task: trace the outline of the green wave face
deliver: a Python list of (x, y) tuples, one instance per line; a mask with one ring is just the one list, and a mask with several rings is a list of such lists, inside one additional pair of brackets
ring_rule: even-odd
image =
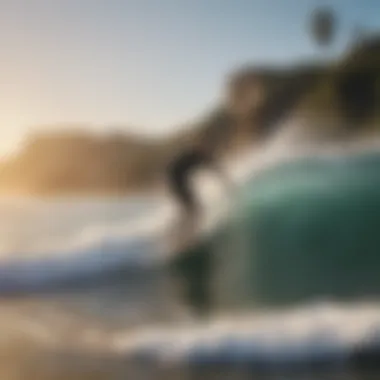
[(194, 246), (176, 263), (177, 269), (182, 266), (182, 276), (198, 291), (191, 302), (197, 302), (203, 296), (203, 303), (213, 307), (218, 303), (225, 307), (235, 307), (242, 308), (269, 305), (285, 305), (325, 297), (343, 300), (380, 295), (380, 154), (368, 153), (359, 155), (333, 158), (307, 158), (277, 166), (246, 184), (235, 201), (235, 207), (230, 218), (215, 236)]

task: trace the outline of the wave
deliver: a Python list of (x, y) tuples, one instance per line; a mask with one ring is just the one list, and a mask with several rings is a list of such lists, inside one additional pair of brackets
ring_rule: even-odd
[(351, 364), (361, 364), (370, 362), (376, 363), (380, 356), (380, 307), (378, 303), (366, 303), (344, 304), (320, 302), (293, 309), (251, 313), (227, 317), (215, 317), (209, 321), (197, 322), (175, 327), (145, 329), (126, 333), (118, 332), (110, 336), (106, 345), (107, 350), (123, 357), (129, 363), (148, 365), (154, 369), (173, 367), (179, 369), (214, 366), (228, 368), (245, 365), (249, 368), (264, 370), (283, 369), (306, 369), (311, 366), (324, 364), (329, 368), (344, 368)]
[[(69, 240), (59, 241), (52, 238), (47, 243), (36, 245), (39, 249), (26, 254), (22, 252), (14, 252), (3, 255), (6, 259), (1, 260), (0, 269), (0, 295), (36, 291), (49, 290), (82, 284), (90, 284), (117, 272), (135, 271), (139, 268), (155, 265), (157, 259), (165, 255), (165, 235), (175, 221), (175, 208), (169, 198), (162, 198), (160, 206), (154, 207), (150, 204), (142, 215), (136, 214), (125, 216), (119, 212), (117, 221), (110, 224), (98, 222), (79, 229)], [(298, 144), (296, 123), (294, 129), (284, 128), (267, 144), (255, 150), (249, 150), (245, 156), (241, 155), (238, 160), (228, 163), (228, 168), (237, 185), (237, 190), (242, 183), (265, 170), (272, 165), (299, 157), (318, 154), (322, 158), (329, 154), (340, 155), (351, 150), (347, 145), (342, 149), (334, 144), (326, 144), (321, 148), (320, 143)], [(214, 227), (225, 217), (234, 201), (235, 194), (224, 194), (211, 178), (203, 178), (197, 183), (207, 212), (204, 221), (204, 228)], [(378, 148), (378, 142), (373, 140), (372, 145), (367, 142), (353, 145), (352, 151)], [(87, 210), (91, 214), (94, 205), (90, 202), (81, 213)], [(40, 206), (46, 206), (46, 202), (40, 202)], [(65, 209), (66, 205), (61, 203), (61, 209)], [(47, 224), (51, 219), (44, 219)], [(43, 211), (48, 215), (50, 211)]]

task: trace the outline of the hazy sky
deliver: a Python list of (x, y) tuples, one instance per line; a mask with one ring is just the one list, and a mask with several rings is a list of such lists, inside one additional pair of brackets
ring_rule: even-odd
[(68, 122), (89, 124), (99, 129), (121, 124), (133, 132), (154, 133), (167, 132), (202, 113), (215, 102), (221, 91), (224, 75), (237, 65), (249, 62), (270, 62), (289, 61), (314, 54), (315, 48), (306, 33), (307, 16), (316, 5), (333, 4), (342, 18), (342, 34), (338, 44), (342, 46), (350, 24), (358, 22), (371, 27), (380, 27), (380, 0), (338, 0), (332, 1), (310, 0), (0, 0), (0, 127), (0, 149), (9, 146), (33, 127)]

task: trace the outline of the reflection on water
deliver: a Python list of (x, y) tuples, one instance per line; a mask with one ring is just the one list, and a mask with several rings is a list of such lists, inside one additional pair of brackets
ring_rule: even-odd
[(43, 297), (4, 299), (0, 302), (0, 339), (1, 345), (0, 366), (0, 379), (65, 379), (69, 377), (76, 379), (103, 379), (121, 378), (125, 372), (125, 360), (114, 353), (107, 354), (119, 332), (126, 334), (138, 326), (147, 325), (161, 321), (168, 321), (170, 305), (162, 292), (163, 288), (162, 277), (157, 273), (147, 273), (146, 275), (123, 281), (111, 281), (95, 289), (83, 289), (79, 292), (54, 294)]
[[(0, 379), (48, 379), (74, 377), (76, 370), (67, 374), (67, 365), (73, 366), (75, 362), (70, 352), (80, 348), (104, 350), (110, 342), (110, 334), (114, 334), (119, 330), (133, 329), (136, 325), (149, 324), (167, 319), (170, 313), (169, 295), (162, 272), (147, 268), (145, 272), (129, 271), (112, 275), (99, 281), (94, 280), (87, 286), (42, 296), (12, 298), (3, 296), (0, 300), (0, 339), (2, 346), (0, 373)], [(68, 254), (76, 255), (76, 246), (84, 245), (98, 249), (100, 244), (104, 245), (116, 240), (124, 242), (126, 256), (128, 256), (128, 243), (131, 231), (129, 226), (157, 207), (157, 203), (145, 199), (121, 200), (85, 200), (77, 199), (49, 201), (17, 199), (0, 201), (0, 236), (2, 260), (19, 259), (38, 253), (43, 246), (46, 252), (55, 245), (65, 249)], [(100, 373), (99, 360), (95, 360), (88, 368), (82, 368), (78, 373), (78, 378), (83, 378), (83, 372), (90, 370), (90, 378), (96, 378), (91, 368), (96, 364)], [(75, 356), (84, 365), (93, 359), (82, 356)], [(53, 354), (57, 350), (65, 354)], [(44, 268), (37, 270), (42, 273)]]
[[(183, 343), (184, 333), (192, 343), (202, 340), (206, 347), (208, 340), (219, 335), (225, 335), (228, 329), (240, 330), (241, 338), (251, 335), (251, 326), (256, 325), (260, 333), (251, 347), (264, 347), (270, 342), (280, 341), (284, 330), (295, 335), (303, 336), (301, 324), (307, 329), (319, 319), (329, 332), (329, 325), (339, 325), (340, 311), (329, 306), (321, 307), (309, 306), (298, 312), (282, 312), (282, 317), (266, 313), (248, 317), (236, 316), (223, 324), (220, 318), (214, 319), (207, 328), (207, 322), (190, 321), (178, 323), (179, 319), (174, 318), (176, 313), (167, 309), (171, 307), (157, 291), (161, 280), (158, 276), (147, 281), (138, 281), (134, 284), (113, 284), (79, 294), (62, 294), (58, 296), (2, 300), (0, 310), (0, 344), (0, 379), (50, 379), (161, 379), (235, 379), (336, 380), (376, 380), (380, 374), (366, 367), (358, 367), (356, 361), (330, 363), (322, 361), (313, 365), (298, 366), (293, 369), (270, 360), (264, 365), (257, 366), (252, 362), (231, 360), (211, 362), (205, 366), (194, 365), (188, 366), (184, 360), (161, 362), (130, 356), (129, 347), (139, 347), (138, 337), (145, 334), (145, 338), (152, 341), (153, 346), (162, 339), (162, 352), (168, 349), (164, 342), (172, 342), (180, 348)], [(351, 306), (351, 316), (341, 319), (341, 330), (348, 341), (363, 329), (364, 324), (368, 326), (380, 320), (379, 308), (357, 304), (357, 311)], [(326, 338), (326, 333), (322, 331), (312, 338), (319, 342)], [(245, 354), (235, 346), (235, 356)], [(313, 350), (321, 350), (315, 342)], [(268, 348), (261, 351), (269, 353)], [(287, 357), (286, 350), (281, 353)], [(173, 330), (179, 332), (170, 335)], [(336, 332), (337, 340), (340, 333)]]

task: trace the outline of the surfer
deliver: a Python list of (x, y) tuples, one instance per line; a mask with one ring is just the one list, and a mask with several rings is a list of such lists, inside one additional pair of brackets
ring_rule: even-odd
[[(188, 249), (200, 228), (200, 223), (202, 219), (202, 207), (191, 185), (191, 177), (197, 170), (206, 169), (218, 174), (221, 180), (228, 186), (228, 179), (218, 162), (216, 153), (213, 149), (209, 149), (204, 142), (199, 142), (183, 151), (170, 162), (167, 169), (168, 185), (170, 191), (180, 208), (179, 220), (175, 224), (175, 229), (171, 228), (171, 232), (169, 237), (170, 253), (182, 253), (175, 256), (170, 265), (171, 270), (173, 270), (178, 281), (176, 289), (182, 294), (179, 298), (184, 298), (191, 314), (198, 317), (207, 317), (211, 303), (210, 272), (212, 268), (212, 255), (204, 254), (204, 250), (194, 250)], [(196, 267), (196, 281), (191, 273)]]
[(298, 83), (291, 82), (290, 84), (282, 86), (268, 97), (264, 96), (261, 81), (249, 70), (243, 70), (237, 75), (230, 78), (227, 94), (226, 103), (212, 114), (203, 127), (204, 133), (195, 144), (181, 152), (169, 163), (167, 170), (167, 182), (171, 193), (179, 205), (181, 210), (180, 222), (178, 226), (179, 232), (177, 236), (180, 242), (192, 235), (200, 217), (201, 207), (191, 187), (191, 176), (196, 170), (206, 168), (218, 174), (224, 184), (231, 187), (228, 177), (219, 165), (219, 157), (228, 150), (228, 145), (241, 124), (249, 124), (254, 133), (256, 140), (263, 140), (269, 138), (275, 131), (274, 126), (280, 123), (282, 119), (286, 118), (297, 105), (304, 94), (309, 91), (318, 82), (317, 77), (311, 75)]
[(212, 116), (211, 121), (204, 135), (196, 142), (191, 146), (185, 149), (172, 159), (167, 168), (167, 181), (169, 190), (180, 207), (180, 222), (179, 222), (176, 237), (180, 244), (187, 244), (193, 234), (201, 216), (201, 206), (192, 188), (191, 183), (192, 175), (197, 171), (203, 169), (207, 169), (214, 173), (219, 177), (226, 187), (230, 187), (230, 182), (226, 174), (219, 164), (218, 160), (221, 146), (228, 140), (228, 134), (229, 124), (226, 114), (219, 110)]
[[(251, 78), (250, 72), (243, 71), (240, 75), (231, 78), (225, 104), (214, 112), (204, 126), (204, 134), (191, 146), (185, 149), (172, 159), (167, 168), (167, 183), (170, 191), (180, 208), (180, 221), (178, 225), (178, 233), (173, 233), (180, 244), (187, 243), (193, 234), (201, 216), (201, 206), (191, 186), (191, 177), (196, 170), (206, 168), (217, 174), (227, 188), (232, 188), (231, 183), (219, 164), (219, 157), (228, 150), (228, 146), (234, 136), (234, 131), (238, 131), (240, 124), (249, 123), (255, 132), (255, 136), (260, 139), (268, 138), (272, 131), (271, 127), (279, 122), (294, 106), (298, 102), (300, 95), (309, 89), (315, 80), (308, 80), (296, 85), (292, 84), (292, 91), (287, 87), (282, 89), (267, 99), (256, 89), (260, 88), (260, 81)], [(181, 249), (178, 245), (176, 251)]]

